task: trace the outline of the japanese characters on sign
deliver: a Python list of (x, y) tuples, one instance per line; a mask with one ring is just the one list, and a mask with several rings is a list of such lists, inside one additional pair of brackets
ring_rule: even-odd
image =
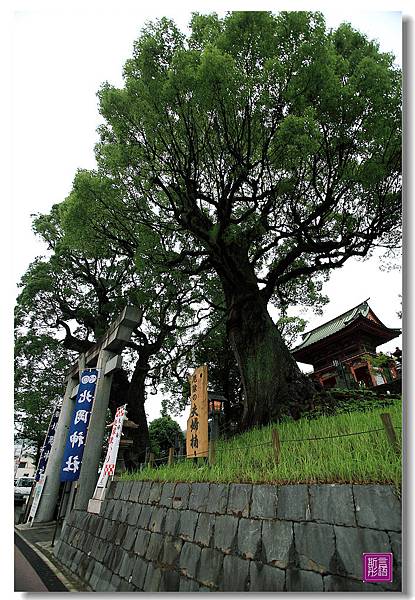
[(190, 415), (187, 422), (186, 449), (188, 458), (203, 456), (208, 456), (208, 395), (207, 388), (208, 384), (207, 365), (198, 367), (189, 379), (190, 384), (191, 402)]
[(39, 461), (35, 475), (35, 481), (38, 482), (40, 478), (45, 472), (46, 467), (54, 439), (56, 427), (59, 419), (60, 411), (60, 406), (56, 406), (54, 410), (51, 419), (47, 433), (42, 447)]
[(80, 471), (88, 427), (89, 420), (95, 393), (96, 384), (98, 377), (98, 369), (87, 369), (82, 372), (74, 411), (69, 430), (61, 467), (61, 481), (76, 481), (79, 477)]
[[(122, 431), (123, 423), (126, 418), (126, 403), (125, 405), (118, 407), (116, 413), (108, 443), (108, 447), (105, 460), (97, 484), (96, 489), (105, 487), (109, 477), (114, 475), (118, 452)], [(96, 495), (94, 492), (94, 498)]]

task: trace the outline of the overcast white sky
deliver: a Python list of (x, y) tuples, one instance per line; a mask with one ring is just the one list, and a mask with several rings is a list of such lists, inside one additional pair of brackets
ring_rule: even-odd
[[(93, 148), (97, 139), (96, 128), (100, 121), (97, 106), (96, 92), (104, 80), (116, 85), (122, 85), (122, 68), (145, 21), (165, 15), (170, 16), (183, 28), (187, 26), (191, 11), (207, 12), (214, 10), (222, 14), (223, 4), (218, 2), (181, 3), (180, 8), (173, 8), (155, 1), (143, 7), (131, 2), (61, 2), (58, 6), (50, 1), (14, 2), (14, 10), (10, 21), (12, 29), (12, 131), (12, 229), (11, 233), (12, 259), (11, 273), (14, 286), (35, 256), (43, 253), (44, 246), (35, 239), (31, 231), (31, 213), (47, 213), (53, 204), (60, 202), (69, 194), (76, 169), (95, 167)], [(366, 262), (352, 261), (333, 276), (324, 290), (331, 300), (322, 317), (317, 317), (308, 311), (306, 315), (312, 328), (347, 310), (369, 297), (373, 310), (388, 327), (400, 327), (397, 312), (400, 308), (401, 273), (397, 271), (387, 273), (380, 271), (377, 260)], [(294, 2), (288, 4), (263, 2), (255, 9), (322, 9), (325, 13), (328, 27), (337, 27), (342, 20), (348, 20), (357, 28), (379, 41), (382, 50), (394, 52), (398, 64), (402, 63), (401, 12), (384, 12), (382, 3), (376, 2), (374, 11), (359, 12), (355, 4), (347, 3), (347, 9), (324, 9), (324, 3)], [(150, 399), (148, 410), (150, 420), (158, 416), (158, 406)], [(231, 2), (225, 6), (230, 9), (252, 9), (252, 3), (241, 2), (236, 6)], [(401, 343), (400, 339), (391, 341), (384, 349), (394, 348)], [(185, 416), (180, 423), (185, 425)]]

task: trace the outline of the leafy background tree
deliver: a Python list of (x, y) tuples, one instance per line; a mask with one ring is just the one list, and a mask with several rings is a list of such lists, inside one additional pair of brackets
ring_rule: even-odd
[(184, 443), (184, 437), (181, 431), (180, 425), (168, 415), (165, 415), (152, 421), (149, 426), (150, 450), (152, 452), (157, 456), (167, 456), (170, 447), (178, 447)]
[[(161, 368), (173, 360), (177, 352), (176, 346), (186, 340), (188, 331), (204, 318), (199, 290), (189, 286), (187, 280), (159, 272), (156, 262), (137, 260), (137, 253), (132, 258), (113, 248), (110, 241), (103, 238), (78, 244), (76, 248), (70, 245), (61, 228), (61, 206), (55, 206), (49, 215), (36, 216), (33, 229), (48, 244), (49, 256), (36, 259), (22, 278), (21, 290), (16, 307), (17, 337), (21, 346), (23, 331), (47, 335), (66, 357), (66, 365), (77, 359), (78, 354), (87, 350), (103, 335), (110, 324), (126, 304), (135, 304), (143, 310), (143, 322), (128, 344), (126, 369), (115, 372), (110, 397), (110, 408), (114, 416), (116, 407), (127, 402), (129, 418), (140, 426), (132, 432), (134, 446), (125, 458), (130, 467), (143, 459), (149, 442), (145, 404), (147, 397), (147, 387), (158, 380)], [(164, 249), (155, 237), (141, 229), (141, 238), (147, 233), (154, 253), (158, 251), (163, 255)], [(54, 365), (50, 354), (41, 355), (41, 344), (36, 358), (53, 369)], [(58, 386), (64, 387), (64, 371), (57, 375)], [(40, 407), (33, 406), (30, 415), (35, 416)], [(23, 419), (21, 411), (16, 418), (19, 422)]]
[(17, 335), (15, 342), (15, 439), (21, 441), (25, 441), (31, 447), (31, 455), (37, 465), (54, 407), (62, 399), (62, 392), (63, 374), (69, 365), (68, 356), (57, 339), (45, 334), (37, 334), (29, 330), (25, 335)]

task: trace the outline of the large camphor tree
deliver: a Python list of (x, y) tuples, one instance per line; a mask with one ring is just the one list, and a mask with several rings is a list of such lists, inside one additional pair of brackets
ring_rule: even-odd
[(310, 382), (300, 371), (268, 313), (270, 302), (284, 308), (316, 293), (316, 284), (334, 269), (341, 267), (351, 257), (367, 257), (375, 246), (393, 248), (399, 244), (401, 212), (401, 121), (400, 72), (393, 64), (393, 56), (380, 52), (378, 46), (346, 23), (328, 32), (321, 13), (299, 12), (234, 12), (221, 19), (214, 15), (193, 15), (187, 37), (167, 18), (146, 26), (135, 45), (132, 58), (125, 63), (123, 89), (104, 84), (99, 93), (101, 115), (105, 118), (96, 151), (99, 177), (106, 178), (112, 195), (116, 194), (123, 220), (142, 220), (159, 231), (178, 231), (175, 255), (170, 261), (170, 268), (214, 272), (220, 281), (226, 303), (228, 335), (237, 361), (244, 390), (244, 422), (246, 426), (278, 418), (283, 406), (306, 403), (313, 392)]

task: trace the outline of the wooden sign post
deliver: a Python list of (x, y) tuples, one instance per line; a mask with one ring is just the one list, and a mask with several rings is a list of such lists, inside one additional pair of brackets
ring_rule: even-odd
[(187, 458), (207, 457), (209, 452), (208, 439), (208, 376), (207, 365), (203, 365), (202, 367), (198, 367), (189, 379), (190, 383), (191, 401), (190, 415), (187, 422), (186, 447)]

